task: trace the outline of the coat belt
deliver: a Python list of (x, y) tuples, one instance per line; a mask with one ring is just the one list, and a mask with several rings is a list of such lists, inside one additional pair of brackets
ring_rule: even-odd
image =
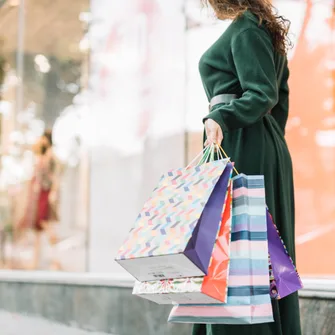
[(228, 104), (233, 100), (237, 98), (237, 95), (235, 94), (221, 94), (216, 96), (215, 96), (210, 100), (209, 109), (210, 110), (216, 105), (221, 104), (223, 103)]
[[(222, 104), (228, 104), (233, 100), (238, 98), (239, 97), (235, 94), (222, 94), (215, 96), (210, 100), (209, 107), (209, 112), (215, 105)], [(271, 111), (269, 111), (268, 114), (271, 114)]]

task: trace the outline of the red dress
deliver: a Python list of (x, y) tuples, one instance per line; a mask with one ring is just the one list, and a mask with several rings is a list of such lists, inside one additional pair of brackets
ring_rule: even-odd
[(37, 157), (34, 173), (33, 177), (30, 183), (29, 191), (28, 196), (28, 204), (21, 225), (26, 228), (32, 228), (36, 230), (43, 230), (43, 225), (49, 218), (49, 196), (52, 185), (52, 179), (54, 167), (54, 161), (51, 155), (42, 155)]

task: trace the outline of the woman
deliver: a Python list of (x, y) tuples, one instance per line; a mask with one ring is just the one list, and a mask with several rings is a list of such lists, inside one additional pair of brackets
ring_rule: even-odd
[(52, 132), (47, 130), (41, 137), (34, 146), (35, 158), (35, 163), (33, 176), (30, 185), (28, 204), (23, 221), (20, 226), (27, 228), (33, 228), (35, 232), (35, 245), (34, 258), (32, 268), (38, 269), (41, 255), (41, 236), (44, 231), (49, 235), (49, 240), (52, 245), (55, 241), (55, 237), (50, 224), (51, 221), (57, 221), (56, 200), (55, 194), (57, 193), (56, 166), (56, 162), (52, 150)]
[(32, 212), (34, 218), (32, 222), (34, 228), (38, 231), (42, 231), (48, 221), (50, 216), (49, 203), (49, 198), (53, 183), (53, 179), (55, 164), (51, 150), (52, 143), (51, 140), (51, 136), (49, 132), (45, 132), (37, 144), (36, 153), (36, 160), (35, 164), (34, 175), (32, 181), (33, 194), (32, 199), (34, 198), (36, 202), (36, 210)]
[[(281, 233), (290, 254), (295, 259), (294, 224), (294, 198), (292, 164), (289, 151), (284, 138), (285, 128), (288, 116), (288, 106), (289, 96), (288, 81), (289, 73), (286, 54), (289, 43), (287, 36), (288, 30), (288, 21), (273, 14), (273, 8), (268, 0), (208, 0), (219, 19), (233, 19), (233, 22), (220, 38), (205, 52), (200, 61), (199, 67), (203, 83), (210, 105), (210, 113), (204, 118), (206, 137), (205, 144), (220, 143), (235, 163), (238, 170), (249, 175), (264, 175), (266, 192), (267, 204)], [(279, 301), (273, 301), (274, 323), (251, 325), (195, 325), (193, 335), (301, 335), (298, 295), (294, 294)]]

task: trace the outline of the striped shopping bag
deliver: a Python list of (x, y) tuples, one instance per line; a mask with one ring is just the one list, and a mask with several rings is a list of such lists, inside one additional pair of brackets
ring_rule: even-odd
[(178, 305), (173, 308), (169, 317), (169, 322), (176, 323), (198, 323), (221, 324), (252, 324), (272, 322), (273, 316), (270, 296), (267, 231), (264, 176), (248, 176), (241, 174), (233, 179), (232, 231), (231, 239), (230, 262), (228, 285), (228, 298), (225, 304), (214, 304)]

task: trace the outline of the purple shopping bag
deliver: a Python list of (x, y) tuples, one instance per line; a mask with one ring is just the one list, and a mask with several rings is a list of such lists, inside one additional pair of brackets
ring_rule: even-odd
[[(228, 188), (232, 174), (233, 167), (231, 163), (228, 163), (225, 169), (203, 211), (198, 223), (193, 231), (193, 234), (186, 247), (185, 254), (198, 268), (202, 270), (204, 274), (207, 274), (208, 268), (212, 254), (217, 234), (219, 230)], [(213, 232), (215, 232), (213, 239)]]
[(267, 210), (267, 227), (270, 268), (270, 293), (271, 297), (278, 300), (283, 298), (303, 288), (302, 282), (291, 257), (289, 255), (285, 245), (275, 224), (270, 213)]

